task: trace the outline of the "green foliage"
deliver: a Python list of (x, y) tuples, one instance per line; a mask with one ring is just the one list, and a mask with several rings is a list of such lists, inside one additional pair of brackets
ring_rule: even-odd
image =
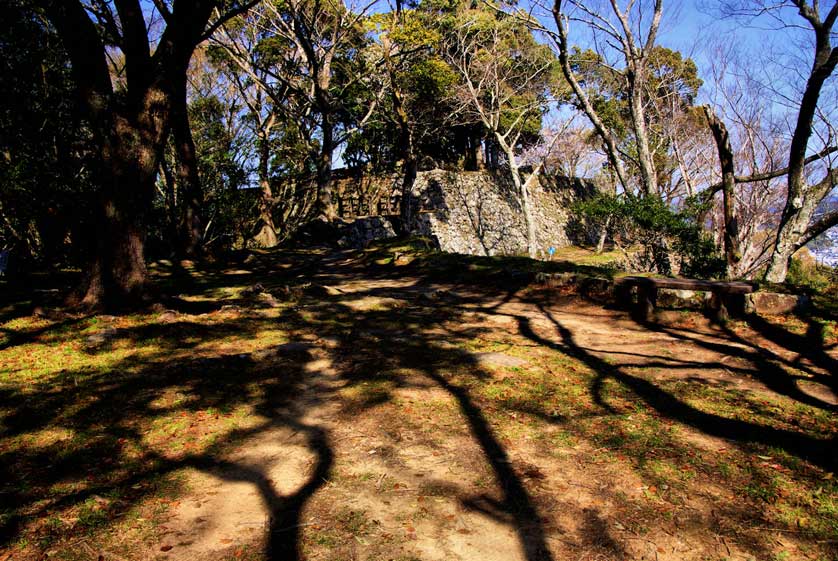
[[(650, 144), (654, 149), (653, 158), (660, 185), (668, 184), (677, 163), (671, 155), (671, 139), (667, 129), (680, 118), (696, 128), (707, 125), (695, 122), (691, 110), (703, 81), (699, 78), (697, 66), (692, 59), (683, 57), (680, 52), (656, 45), (650, 52), (647, 63), (646, 72), (648, 83), (641, 94), (646, 111), (646, 123)], [(629, 103), (629, 94), (626, 70), (613, 67), (596, 51), (575, 48), (570, 56), (571, 67), (601, 120), (619, 144), (627, 169), (637, 174), (636, 164), (638, 149), (633, 133)], [(558, 97), (581, 108), (578, 101), (566, 90)]]
[[(387, 92), (379, 102), (376, 117), (349, 138), (343, 157), (349, 167), (363, 167), (373, 172), (392, 171), (404, 157), (405, 140), (400, 133), (401, 122), (406, 119), (412, 132), (415, 156), (426, 167), (444, 166), (456, 163), (462, 157), (466, 138), (484, 132), (470, 125), (460, 125), (449, 122), (454, 109), (449, 96), (458, 79), (453, 69), (444, 61), (443, 34), (459, 2), (411, 2), (400, 13), (384, 12), (372, 15), (367, 22), (368, 31), (378, 40), (367, 46), (368, 56), (379, 62), (369, 71), (379, 73), (387, 86)], [(393, 98), (394, 94), (399, 97), (404, 115), (399, 115)]]
[(585, 218), (588, 223), (599, 228), (607, 227), (615, 242), (640, 246), (641, 252), (637, 265), (645, 270), (656, 271), (662, 274), (672, 274), (672, 257), (680, 261), (680, 271), (683, 276), (720, 277), (724, 272), (724, 262), (718, 254), (714, 244), (694, 218), (697, 214), (689, 205), (679, 212), (674, 210), (658, 196), (637, 197), (625, 194), (618, 196), (600, 194), (592, 198), (578, 203), (574, 207), (575, 212)]
[(817, 264), (811, 257), (807, 259), (799, 257), (793, 257), (790, 262), (786, 280), (788, 284), (805, 289), (817, 293), (825, 292), (833, 286), (838, 284), (838, 271), (834, 268)]
[(0, 169), (0, 249), (11, 249), (18, 261), (42, 261), (52, 265), (74, 261), (78, 257), (66, 241), (83, 242), (91, 215), (93, 162), (91, 156), (91, 138), (75, 110), (75, 100), (67, 56), (53, 30), (45, 24), (38, 8), (29, 0), (12, 0), (0, 6), (0, 73), (4, 77), (0, 81)]

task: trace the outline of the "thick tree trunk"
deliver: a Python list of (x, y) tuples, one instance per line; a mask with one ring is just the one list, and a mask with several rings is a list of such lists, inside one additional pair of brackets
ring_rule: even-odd
[(185, 257), (194, 258), (201, 253), (204, 229), (203, 212), (204, 195), (200, 179), (195, 145), (189, 121), (185, 83), (173, 97), (172, 119), (171, 124), (177, 159), (177, 181), (182, 198), (179, 229), (180, 253)]
[(838, 180), (838, 169), (831, 169), (819, 183), (809, 186), (805, 195), (787, 203), (782, 216), (774, 247), (765, 276), (766, 281), (778, 283), (784, 282), (787, 274), (790, 260), (794, 253), (815, 237), (833, 225), (835, 215), (824, 216), (818, 221), (813, 220), (819, 204), (826, 197)]
[(260, 231), (255, 238), (260, 245), (264, 247), (273, 247), (277, 245), (278, 241), (273, 215), (274, 204), (269, 172), (270, 146), (267, 138), (259, 138), (259, 162), (258, 169), (260, 189), (259, 214), (261, 224), (262, 224)]
[(534, 258), (537, 256), (537, 239), (535, 226), (535, 222), (532, 209), (532, 204), (530, 196), (529, 180), (525, 182), (521, 182), (520, 175), (520, 171), (516, 169), (514, 174), (518, 175), (518, 181), (521, 185), (520, 189), (520, 193), (527, 234), (527, 248), (529, 257)]
[(787, 229), (781, 229), (778, 233), (775, 243), (775, 247), (770, 259), (768, 268), (764, 277), (766, 281), (774, 283), (780, 283), (784, 282), (788, 273), (788, 269), (792, 255), (795, 251), (793, 237)]
[(720, 163), (722, 179), (724, 225), (724, 245), (726, 261), (726, 275), (729, 279), (737, 276), (741, 255), (739, 244), (738, 222), (735, 210), (735, 169), (734, 156), (730, 141), (729, 134), (723, 122), (719, 120), (710, 108), (705, 105), (704, 112), (716, 144)]
[[(95, 309), (129, 307), (138, 303), (144, 295), (147, 272), (144, 253), (146, 233), (146, 221), (154, 195), (154, 185), (158, 164), (158, 155), (165, 137), (160, 130), (160, 120), (146, 120), (143, 124), (117, 115), (111, 133), (101, 144), (100, 160), (101, 166), (100, 218), (98, 224), (93, 258), (83, 286), (82, 306)], [(168, 117), (169, 108), (168, 99), (161, 91), (150, 94), (156, 111), (155, 116), (164, 119)]]
[[(210, 18), (218, 3), (211, 0), (172, 3), (163, 30), (151, 41), (145, 19), (146, 13), (137, 1), (117, 0), (100, 4), (106, 20), (117, 15), (120, 23), (117, 45), (125, 56), (124, 84), (115, 92), (108, 55), (110, 45), (105, 45), (84, 3), (78, 0), (48, 0), (40, 3), (61, 37), (70, 58), (79, 101), (92, 130), (98, 150), (101, 212), (94, 255), (88, 275), (82, 302), (91, 307), (126, 306), (143, 295), (146, 277), (144, 254), (146, 220), (154, 197), (154, 183), (163, 146), (169, 133), (173, 95), (185, 88), (187, 67), (195, 46), (202, 41)], [(240, 6), (224, 13), (215, 25), (242, 12), (247, 6)]]

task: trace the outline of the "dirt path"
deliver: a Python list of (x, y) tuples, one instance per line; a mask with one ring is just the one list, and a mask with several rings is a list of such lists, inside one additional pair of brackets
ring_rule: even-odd
[[(393, 274), (369, 278), (346, 253), (326, 260), (313, 279), (329, 295), (321, 301), (304, 302), (293, 312), (306, 321), (296, 329), (305, 342), (298, 357), (273, 356), (278, 376), (292, 359), (308, 374), (292, 404), (262, 413), (263, 429), (211, 466), (191, 469), (187, 493), (171, 511), (161, 542), (151, 545), (145, 556), (187, 561), (264, 556), (274, 559), (581, 560), (632, 559), (772, 559), (780, 553), (814, 559), (830, 547), (791, 532), (760, 530), (773, 506), (735, 499), (740, 478), (718, 479), (716, 459), (741, 446), (733, 420), (729, 431), (702, 428), (707, 406), (686, 398), (655, 410), (659, 382), (664, 389), (681, 384), (735, 394), (744, 404), (793, 400), (833, 416), (837, 402), (824, 366), (775, 343), (748, 326), (721, 328), (693, 315), (651, 331), (618, 312), (568, 298), (545, 305), (531, 294), (481, 293), (476, 289)], [(801, 372), (800, 380), (782, 379), (765, 369)], [(636, 425), (646, 430), (617, 442), (607, 432), (630, 433)], [(611, 389), (618, 382), (639, 393), (639, 398)], [(762, 442), (783, 447), (785, 431)], [(533, 394), (517, 394), (519, 378)], [(651, 407), (634, 405), (648, 399)], [(637, 447), (638, 457), (625, 456)]]

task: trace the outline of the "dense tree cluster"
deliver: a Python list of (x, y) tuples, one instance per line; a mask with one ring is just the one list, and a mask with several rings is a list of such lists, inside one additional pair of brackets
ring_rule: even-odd
[[(665, 272), (661, 256), (689, 242), (703, 264), (715, 253), (724, 257), (724, 270), (708, 266), (703, 273), (784, 281), (792, 254), (838, 222), (838, 213), (830, 205), (838, 178), (834, 129), (837, 7), (797, 0), (768, 4), (755, 0), (718, 4), (717, 10), (744, 24), (770, 17), (785, 52), (772, 51), (762, 60), (719, 46), (706, 67), (662, 43), (661, 22), (670, 23), (663, 0), (648, 3), (569, 0), (521, 5), (463, 0), (363, 1), (343, 0), (61, 0), (6, 0), (1, 8), (0, 53), (4, 77), (0, 85), (0, 249), (12, 250), (19, 264), (78, 265), (88, 272), (77, 298), (87, 306), (103, 306), (142, 298), (148, 257), (166, 255), (191, 258), (235, 247), (275, 246), (308, 222), (336, 219), (332, 172), (339, 165), (367, 173), (401, 173), (401, 215), (407, 224), (413, 211), (409, 195), (418, 171), (438, 167), (469, 170), (492, 168), (505, 175), (525, 217), (533, 256), (532, 188), (543, 174), (577, 175), (597, 181), (603, 194), (578, 209), (599, 232), (599, 248), (609, 239), (620, 247), (650, 242), (648, 267)], [(792, 66), (802, 80), (782, 84), (761, 74)], [(649, 212), (666, 227), (647, 222)]]

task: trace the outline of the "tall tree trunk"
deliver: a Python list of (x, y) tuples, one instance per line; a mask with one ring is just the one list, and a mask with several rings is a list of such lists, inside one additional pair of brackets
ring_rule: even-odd
[(738, 273), (738, 266), (741, 259), (739, 240), (738, 222), (735, 209), (735, 169), (734, 156), (730, 141), (729, 134), (724, 124), (709, 107), (705, 106), (703, 109), (716, 144), (720, 163), (722, 179), (724, 225), (724, 245), (726, 260), (726, 276), (733, 279)]
[(412, 145), (412, 134), (409, 134), (410, 138), (404, 160), (404, 174), (401, 187), (400, 214), (402, 225), (405, 235), (409, 235), (411, 231), (412, 223), (414, 219), (413, 212), (413, 189), (418, 173), (418, 163)]
[(562, 9), (562, 0), (555, 0), (552, 11), (553, 19), (556, 25), (556, 33), (555, 38), (558, 49), (559, 60), (563, 75), (580, 103), (583, 111), (591, 122), (603, 143), (607, 157), (620, 183), (624, 189), (628, 190), (628, 180), (614, 136), (601, 119), (587, 94), (577, 79), (570, 61), (570, 49), (567, 25)]
[(277, 245), (278, 241), (273, 215), (274, 204), (269, 172), (270, 146), (268, 139), (263, 137), (259, 139), (259, 160), (258, 171), (260, 188), (259, 215), (262, 226), (255, 239), (264, 247), (273, 247)]
[(486, 163), (484, 155), (482, 138), (479, 134), (472, 137), (473, 146), (472, 150), (474, 162), (474, 171), (485, 171), (486, 167)]
[(815, 49), (813, 63), (801, 101), (796, 124), (789, 151), (788, 182), (787, 200), (781, 217), (774, 248), (765, 277), (768, 282), (785, 282), (790, 260), (794, 252), (811, 239), (810, 224), (817, 206), (831, 190), (836, 180), (835, 170), (830, 169), (824, 180), (814, 186), (808, 186), (805, 175), (806, 155), (821, 92), (825, 82), (833, 73), (838, 65), (838, 47), (832, 47), (833, 27), (838, 17), (838, 5), (833, 5), (825, 19), (821, 22), (816, 3), (814, 10), (804, 4), (800, 8), (800, 15), (807, 19), (815, 33)]
[(154, 107), (153, 119), (148, 113), (142, 122), (116, 114), (109, 136), (100, 142), (100, 217), (96, 234), (94, 256), (85, 279), (84, 293), (80, 303), (84, 306), (97, 309), (130, 306), (140, 302), (144, 294), (147, 273), (144, 252), (146, 233), (146, 222), (154, 195), (154, 185), (158, 164), (158, 155), (165, 137), (160, 124), (168, 118), (170, 109), (168, 96), (158, 90), (149, 94), (149, 101)]
[(524, 220), (526, 233), (527, 252), (530, 258), (535, 258), (537, 254), (537, 244), (535, 226), (530, 196), (530, 186), (533, 182), (535, 176), (535, 172), (528, 178), (526, 182), (522, 181), (520, 169), (519, 170), (513, 148), (501, 141), (497, 143), (506, 154), (510, 175), (516, 195), (519, 199)]
[[(162, 175), (165, 187), (166, 210), (167, 218), (167, 233), (173, 244), (178, 239), (179, 231), (178, 232), (179, 221), (177, 199), (177, 184), (165, 156), (161, 156), (160, 161), (160, 174)], [(171, 249), (173, 254), (179, 249), (173, 246)]]
[(653, 157), (649, 147), (649, 143), (642, 97), (642, 86), (643, 74), (641, 69), (637, 68), (628, 72), (629, 88), (628, 86), (630, 113), (638, 151), (638, 162), (641, 179), (641, 189), (644, 195), (657, 194), (657, 177)]
[(322, 116), (322, 142), (320, 152), (318, 156), (316, 168), (317, 198), (315, 209), (316, 218), (327, 221), (332, 221), (335, 217), (335, 213), (332, 198), (332, 185), (331, 181), (334, 146), (334, 126), (332, 122), (332, 115), (325, 111)]
[(607, 239), (608, 230), (611, 220), (610, 215), (606, 220), (601, 229), (600, 232), (595, 250), (595, 254), (602, 254), (604, 250)]
[(406, 236), (410, 234), (413, 218), (412, 214), (413, 206), (413, 197), (412, 193), (418, 171), (418, 164), (415, 152), (413, 132), (405, 106), (402, 94), (396, 84), (395, 72), (392, 65), (388, 65), (392, 87), (392, 95), (395, 115), (399, 125), (400, 135), (400, 143), (402, 147), (403, 163), (403, 177), (401, 189), (400, 209), (400, 215), (403, 231)]
[(201, 253), (204, 229), (203, 212), (204, 195), (199, 174), (196, 150), (188, 116), (188, 103), (185, 82), (173, 96), (173, 101), (171, 125), (176, 150), (177, 164), (176, 170), (177, 180), (182, 198), (179, 229), (180, 251), (183, 256), (193, 258)]
[(534, 258), (537, 256), (537, 239), (535, 226), (535, 222), (532, 210), (532, 204), (530, 196), (530, 189), (529, 187), (530, 181), (522, 182), (520, 178), (520, 171), (516, 168), (515, 173), (518, 177), (518, 182), (520, 185), (520, 193), (527, 234), (527, 248), (529, 257)]

